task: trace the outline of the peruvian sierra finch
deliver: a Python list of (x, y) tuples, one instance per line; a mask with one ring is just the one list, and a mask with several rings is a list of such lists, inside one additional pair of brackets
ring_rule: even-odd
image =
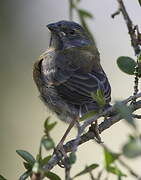
[(78, 24), (74, 22), (70, 21), (59, 21), (59, 22), (46, 25), (51, 32), (51, 36), (50, 45), (48, 49), (41, 55), (38, 61), (34, 64), (33, 75), (35, 82), (40, 93), (40, 97), (50, 110), (56, 113), (59, 118), (60, 119), (66, 122), (71, 122), (72, 120), (82, 116), (88, 112), (99, 109), (99, 106), (96, 101), (92, 98), (91, 94), (96, 93), (99, 88), (102, 91), (106, 102), (105, 108), (109, 106), (109, 103), (111, 99), (111, 89), (107, 77), (100, 64), (100, 58), (99, 53), (95, 45), (91, 40), (88, 35), (82, 27)]

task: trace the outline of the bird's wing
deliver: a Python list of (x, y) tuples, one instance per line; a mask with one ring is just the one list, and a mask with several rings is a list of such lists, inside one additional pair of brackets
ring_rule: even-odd
[(75, 104), (81, 104), (89, 102), (93, 100), (90, 93), (98, 91), (96, 90), (100, 88), (103, 92), (108, 103), (109, 100), (110, 102), (110, 86), (107, 78), (99, 63), (99, 60), (95, 60), (96, 57), (91, 54), (79, 52), (73, 50), (72, 54), (70, 51), (47, 55), (42, 61), (42, 71), (45, 82), (49, 85), (54, 85), (60, 96), (64, 98), (66, 100)]
[(41, 66), (41, 70), (44, 80), (47, 84), (48, 85), (59, 85), (63, 83), (69, 79), (76, 70), (80, 68), (71, 63), (71, 61), (69, 61), (63, 53), (59, 53), (54, 51), (48, 51), (41, 56), (40, 60), (42, 65)]

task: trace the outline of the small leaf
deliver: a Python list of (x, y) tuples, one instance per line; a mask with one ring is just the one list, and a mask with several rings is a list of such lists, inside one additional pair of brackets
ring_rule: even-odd
[(27, 171), (21, 175), (19, 179), (20, 180), (24, 180), (28, 178), (31, 174), (31, 171)]
[(97, 93), (91, 93), (91, 95), (96, 102), (97, 102), (100, 107), (103, 107), (106, 103), (105, 98), (102, 91), (99, 89), (95, 92)]
[(117, 160), (120, 155), (121, 154), (115, 153), (113, 153), (109, 151), (105, 148), (104, 147), (104, 152), (105, 166), (107, 170), (108, 170), (108, 169), (112, 163), (116, 160)]
[(138, 57), (138, 62), (141, 63), (141, 52)]
[(56, 126), (57, 122), (55, 122), (50, 124), (49, 124), (47, 128), (48, 132), (50, 131)]
[(138, 1), (141, 7), (141, 0), (138, 0)]
[(50, 117), (49, 117), (45, 120), (44, 125), (45, 131), (49, 132), (50, 131), (56, 126), (57, 122), (54, 122), (49, 124), (49, 121)]
[(35, 163), (35, 159), (29, 152), (22, 150), (16, 150), (17, 154), (21, 156), (25, 161), (32, 165)]
[(51, 157), (51, 155), (48, 156), (41, 160), (40, 164), (42, 168), (45, 164), (47, 164)]
[(89, 18), (93, 18), (93, 15), (89, 12), (85, 10), (81, 9), (78, 10), (81, 17), (82, 16)]
[(134, 60), (131, 58), (126, 56), (122, 56), (117, 59), (117, 64), (121, 71), (122, 71), (130, 75), (134, 75), (136, 63), (135, 60)]
[(128, 106), (124, 104), (121, 102), (116, 102), (116, 104), (114, 106), (116, 110), (122, 118), (126, 120), (126, 122), (128, 122), (132, 127), (136, 129), (136, 125), (135, 122), (132, 117), (132, 113)]
[(24, 166), (27, 170), (32, 170), (33, 166), (34, 165), (29, 164), (31, 163), (23, 162)]
[(95, 111), (91, 111), (87, 113), (82, 116), (79, 120), (80, 121), (84, 121), (84, 120), (92, 117), (98, 113)]
[(47, 117), (44, 123), (44, 129), (47, 129), (49, 122), (50, 117)]
[(74, 164), (76, 161), (76, 154), (73, 152), (72, 151), (69, 155), (69, 164)]
[(0, 180), (8, 180), (5, 178), (1, 175), (0, 176)]
[(130, 137), (129, 142), (126, 143), (123, 147), (123, 153), (126, 157), (131, 158), (135, 158), (139, 156), (141, 156), (141, 142), (140, 138), (136, 138), (132, 139)]
[(125, 176), (126, 178), (126, 174), (122, 173), (121, 170), (120, 171), (117, 167), (111, 166), (108, 168), (108, 172), (112, 172), (111, 173), (121, 177), (121, 176)]
[(46, 150), (50, 150), (54, 148), (54, 143), (52, 139), (50, 138), (44, 138), (42, 141), (42, 143), (44, 146)]
[(46, 175), (44, 176), (51, 180), (61, 180), (61, 178), (56, 174), (52, 172), (47, 172), (43, 175)]
[(97, 164), (93, 164), (89, 166), (88, 166), (83, 170), (74, 176), (73, 179), (77, 177), (90, 172), (95, 169), (100, 165)]

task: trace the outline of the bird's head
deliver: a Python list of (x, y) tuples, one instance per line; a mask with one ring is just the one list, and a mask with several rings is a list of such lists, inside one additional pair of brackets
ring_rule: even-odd
[(47, 27), (51, 32), (51, 37), (50, 46), (52, 46), (56, 48), (57, 49), (63, 49), (67, 48), (83, 46), (92, 44), (92, 42), (85, 31), (79, 24), (72, 21), (59, 21), (59, 22), (48, 24)]

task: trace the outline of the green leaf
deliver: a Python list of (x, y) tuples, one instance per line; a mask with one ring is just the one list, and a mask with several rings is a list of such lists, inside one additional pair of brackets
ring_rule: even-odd
[(80, 15), (81, 16), (89, 18), (93, 18), (93, 15), (89, 12), (85, 10), (81, 9), (78, 10)]
[(52, 122), (54, 123), (49, 124), (47, 128), (48, 131), (50, 131), (56, 126), (57, 122)]
[(100, 107), (103, 107), (106, 103), (105, 98), (103, 93), (99, 88), (95, 93), (91, 93), (92, 98), (97, 102)]
[(134, 119), (132, 117), (132, 113), (128, 106), (124, 104), (121, 102), (116, 102), (115, 106), (114, 104), (115, 109), (124, 120), (125, 118), (126, 122), (127, 122), (135, 129), (136, 129), (136, 125)]
[(46, 150), (50, 150), (54, 148), (54, 141), (50, 138), (44, 138), (42, 141), (42, 143)]
[(117, 59), (117, 64), (121, 71), (122, 71), (130, 75), (134, 75), (136, 63), (135, 60), (134, 60), (131, 58), (126, 56), (122, 56)]
[(93, 164), (89, 166), (86, 166), (86, 168), (74, 176), (73, 179), (77, 177), (90, 172), (95, 169), (100, 165), (97, 164)]
[(98, 113), (95, 111), (91, 111), (87, 113), (82, 116), (79, 120), (80, 121), (84, 121), (84, 120), (92, 117)]
[(135, 157), (141, 156), (141, 139), (139, 138), (135, 138), (133, 139), (129, 138), (129, 141), (124, 145), (122, 149), (123, 151), (123, 153), (126, 157), (131, 158), (137, 158)]
[(109, 151), (105, 148), (104, 149), (104, 157), (105, 161), (103, 162), (105, 162), (105, 166), (107, 170), (108, 170), (108, 169), (113, 162), (119, 158), (120, 154), (116, 153), (113, 153)]
[(76, 154), (73, 152), (72, 151), (69, 155), (69, 164), (74, 164), (76, 161)]
[(49, 121), (50, 117), (49, 117), (45, 120), (44, 125), (45, 131), (49, 132), (50, 131), (56, 126), (57, 122), (54, 122), (49, 124)]
[(45, 164), (47, 164), (51, 157), (51, 155), (48, 156), (41, 160), (40, 164), (42, 168)]
[(28, 178), (31, 174), (31, 171), (27, 171), (21, 175), (19, 179), (20, 180), (24, 180)]
[(46, 175), (44, 176), (51, 180), (61, 180), (61, 178), (56, 174), (52, 172), (47, 172), (43, 175)]
[(111, 173), (116, 175), (120, 177), (123, 176), (125, 176), (126, 178), (126, 174), (122, 173), (121, 170), (120, 170), (116, 167), (112, 166), (109, 166), (108, 171), (108, 172), (112, 172)]
[(1, 175), (0, 176), (0, 180), (8, 180), (5, 178)]
[(138, 57), (138, 62), (141, 63), (141, 52)]
[(24, 150), (16, 150), (17, 154), (21, 156), (25, 161), (32, 165), (35, 163), (35, 158), (28, 152)]
[(25, 169), (30, 170), (32, 170), (33, 166), (34, 165), (29, 164), (31, 163), (23, 162)]
[(141, 7), (141, 0), (138, 0), (138, 1)]

